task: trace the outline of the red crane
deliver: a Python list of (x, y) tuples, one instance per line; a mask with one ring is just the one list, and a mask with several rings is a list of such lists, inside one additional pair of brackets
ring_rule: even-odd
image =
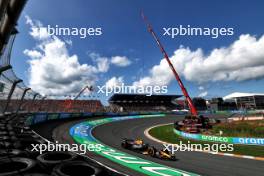
[(77, 100), (80, 96), (86, 89), (90, 92), (93, 92), (94, 90), (93, 86), (86, 86), (73, 98), (75, 99), (66, 99), (64, 102), (64, 108), (66, 112), (71, 110), (73, 108), (73, 104), (75, 100)]
[(181, 89), (183, 94), (185, 97), (188, 104), (188, 106), (190, 109), (191, 113), (193, 116), (197, 116), (198, 114), (196, 109), (192, 101), (192, 100), (189, 95), (180, 78), (169, 58), (166, 52), (159, 39), (156, 35), (152, 27), (145, 16), (141, 10), (141, 15), (143, 19), (147, 26), (148, 30), (151, 34), (155, 40), (162, 53), (169, 65), (169, 66), (173, 73)]

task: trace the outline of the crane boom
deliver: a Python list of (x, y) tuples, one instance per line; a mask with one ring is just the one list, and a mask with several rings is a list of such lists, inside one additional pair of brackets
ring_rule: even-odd
[(169, 58), (164, 48), (159, 39), (156, 35), (152, 27), (143, 13), (142, 11), (141, 14), (141, 15), (143, 19), (147, 26), (148, 30), (151, 34), (155, 40), (162, 53), (169, 65), (169, 66), (173, 73), (182, 91), (182, 92), (186, 99), (192, 115), (197, 116), (198, 114), (196, 109), (192, 101), (192, 100), (189, 95), (180, 78)]
[(91, 86), (86, 86), (75, 96), (74, 100), (77, 100), (82, 93), (87, 89), (90, 91), (93, 91), (93, 87)]

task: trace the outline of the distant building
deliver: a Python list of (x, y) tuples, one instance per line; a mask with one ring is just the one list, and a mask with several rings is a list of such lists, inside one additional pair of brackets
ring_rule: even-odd
[(115, 94), (110, 97), (108, 101), (111, 108), (114, 109), (118, 109), (118, 111), (125, 112), (132, 112), (153, 111), (171, 111), (177, 109), (182, 109), (183, 107), (177, 103), (177, 99), (181, 97), (183, 95), (157, 95), (147, 96), (144, 94)]
[(200, 111), (207, 110), (207, 106), (206, 101), (205, 99), (198, 97), (196, 97), (192, 99), (194, 105), (196, 109)]
[(242, 108), (251, 109), (264, 109), (264, 94), (262, 93), (244, 93), (237, 92), (230, 94), (222, 98), (225, 100), (233, 100), (236, 104), (238, 109)]
[(237, 110), (237, 106), (235, 102), (233, 101), (224, 101), (223, 98), (219, 97), (220, 98), (212, 98), (212, 100), (210, 100), (210, 109), (214, 111), (224, 111)]

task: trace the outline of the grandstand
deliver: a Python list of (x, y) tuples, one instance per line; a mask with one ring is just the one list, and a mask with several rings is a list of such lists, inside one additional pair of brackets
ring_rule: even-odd
[[(19, 100), (10, 100), (8, 104), (7, 111), (8, 112), (13, 112), (17, 110), (19, 107), (19, 111), (24, 112), (75, 112), (104, 112), (104, 108), (100, 100), (66, 100), (48, 99), (38, 100), (40, 99), (37, 100), (25, 100), (22, 102)], [(5, 104), (8, 102), (5, 100), (0, 100), (0, 104)]]
[(178, 104), (176, 100), (182, 96), (180, 95), (157, 95), (147, 96), (144, 94), (113, 94), (108, 101), (111, 109), (116, 110), (122, 112), (134, 112), (155, 111), (163, 111), (161, 112), (171, 111), (177, 109), (182, 109), (183, 107), (179, 104)]

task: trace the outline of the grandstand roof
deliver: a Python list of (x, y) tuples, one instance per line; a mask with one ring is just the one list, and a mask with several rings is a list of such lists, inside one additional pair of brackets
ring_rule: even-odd
[(247, 93), (236, 92), (232, 93), (222, 98), (225, 99), (223, 100), (230, 99), (241, 97), (257, 96), (264, 96), (264, 93)]
[(108, 101), (110, 102), (108, 103), (117, 103), (136, 102), (140, 102), (144, 103), (148, 101), (149, 102), (158, 102), (162, 101), (167, 102), (169, 101), (170, 102), (182, 96), (183, 95), (154, 95), (148, 96), (145, 94), (115, 94), (111, 96)]

